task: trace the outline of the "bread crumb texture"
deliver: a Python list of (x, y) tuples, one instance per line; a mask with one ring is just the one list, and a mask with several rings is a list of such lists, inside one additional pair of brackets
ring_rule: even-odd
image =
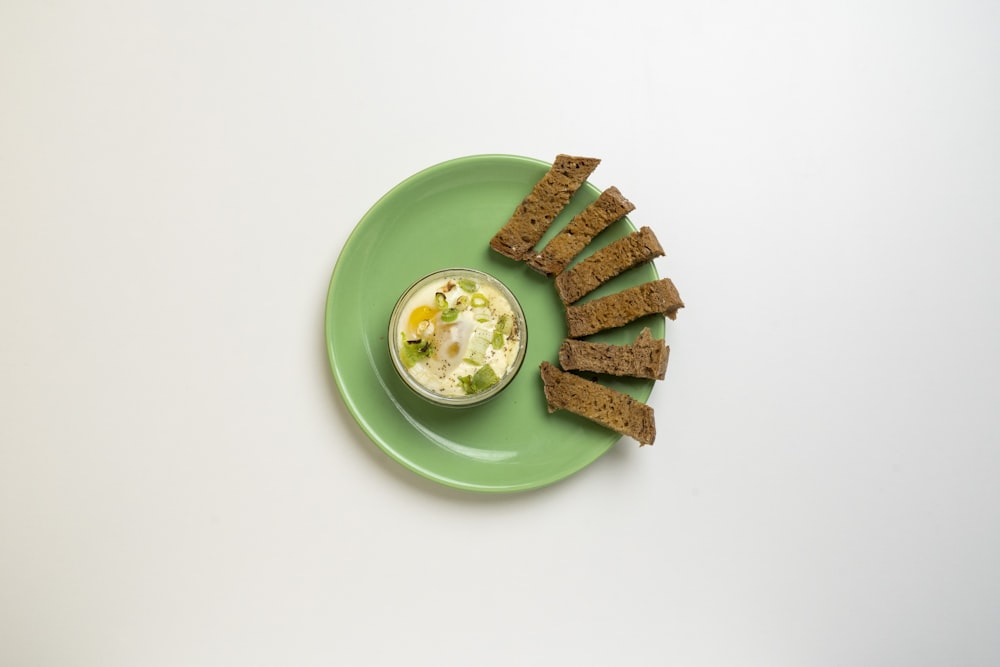
[(563, 370), (582, 371), (650, 379), (664, 379), (669, 355), (669, 348), (663, 340), (654, 338), (649, 328), (645, 326), (633, 344), (618, 345), (571, 339), (564, 340), (559, 351), (559, 364)]
[(528, 266), (549, 277), (560, 274), (581, 251), (589, 245), (594, 238), (612, 224), (636, 208), (616, 187), (612, 186), (601, 193), (599, 197), (571, 220), (564, 229), (552, 238), (543, 250), (529, 259)]
[(531, 256), (534, 248), (555, 219), (568, 203), (573, 195), (583, 184), (600, 163), (600, 159), (559, 154), (552, 166), (517, 207), (507, 223), (495, 234), (490, 243), (492, 249), (512, 259), (523, 260)]
[(653, 408), (626, 394), (560, 369), (549, 362), (544, 361), (539, 365), (549, 412), (565, 410), (592, 421), (612, 430), (635, 439), (641, 445), (652, 445), (655, 440), (656, 432)]
[(628, 270), (664, 255), (663, 249), (652, 230), (644, 226), (638, 230), (601, 248), (571, 268), (556, 276), (555, 283), (557, 291), (564, 304), (572, 304), (613, 278)]
[(660, 314), (675, 320), (677, 311), (684, 305), (675, 286), (668, 277), (658, 280), (649, 282), (603, 297), (582, 303), (566, 307), (566, 321), (570, 338), (579, 338), (608, 329), (622, 326), (647, 315)]

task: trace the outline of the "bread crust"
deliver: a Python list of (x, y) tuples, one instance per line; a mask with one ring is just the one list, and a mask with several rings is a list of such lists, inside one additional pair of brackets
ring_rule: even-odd
[(579, 338), (604, 330), (619, 327), (648, 315), (661, 314), (671, 319), (675, 319), (678, 310), (684, 305), (675, 286), (668, 277), (656, 281), (652, 281), (603, 297), (578, 304), (567, 306), (565, 310), (569, 338)]
[(572, 261), (599, 233), (635, 209), (635, 205), (623, 196), (619, 189), (613, 186), (602, 192), (598, 198), (577, 215), (557, 234), (552, 238), (540, 252), (530, 257), (527, 264), (539, 273), (551, 277), (561, 273)]
[(654, 409), (626, 394), (560, 369), (549, 362), (543, 361), (540, 367), (548, 411), (565, 410), (590, 420), (612, 430), (635, 439), (642, 445), (653, 445), (656, 434)]
[(663, 340), (654, 338), (649, 328), (645, 327), (632, 344), (617, 345), (572, 339), (565, 339), (559, 349), (559, 364), (562, 369), (569, 371), (583, 371), (658, 380), (664, 379), (669, 356), (669, 348)]
[(534, 247), (568, 203), (573, 195), (583, 184), (600, 163), (600, 159), (559, 154), (549, 169), (517, 207), (509, 219), (490, 241), (490, 247), (497, 252), (512, 259), (525, 260), (533, 254)]
[(606, 282), (626, 271), (664, 255), (664, 251), (653, 231), (648, 227), (643, 226), (639, 230), (613, 242), (596, 251), (590, 256), (555, 277), (556, 290), (564, 304), (574, 303)]

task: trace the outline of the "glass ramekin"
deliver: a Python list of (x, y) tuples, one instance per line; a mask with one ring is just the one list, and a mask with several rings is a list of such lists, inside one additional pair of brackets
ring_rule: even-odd
[[(448, 407), (469, 407), (483, 404), (496, 396), (512, 382), (522, 365), (527, 349), (527, 325), (521, 305), (508, 287), (494, 276), (475, 269), (455, 267), (435, 271), (418, 279), (406, 289), (397, 301), (390, 317), (387, 337), (389, 354), (395, 369), (407, 387), (420, 397), (436, 405)], [(449, 278), (470, 279), (480, 284), (488, 284), (497, 290), (509, 303), (515, 319), (519, 341), (519, 345), (514, 358), (502, 375), (498, 374), (500, 381), (477, 393), (454, 396), (444, 394), (426, 386), (411, 374), (400, 358), (400, 320), (410, 299), (419, 291), (434, 282)]]

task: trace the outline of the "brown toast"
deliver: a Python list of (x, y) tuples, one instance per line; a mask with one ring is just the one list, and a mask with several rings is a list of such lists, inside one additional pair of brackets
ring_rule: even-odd
[(648, 227), (641, 227), (639, 231), (634, 232), (603, 247), (571, 268), (557, 275), (555, 279), (556, 288), (564, 305), (573, 303), (609, 280), (630, 269), (665, 254), (653, 231)]
[(668, 277), (655, 281), (651, 281), (607, 296), (566, 307), (566, 321), (570, 338), (578, 338), (608, 329), (622, 326), (647, 315), (660, 314), (675, 320), (678, 309), (684, 306), (674, 285)]
[(559, 351), (559, 362), (562, 369), (569, 371), (585, 371), (615, 375), (660, 380), (664, 379), (669, 356), (669, 348), (663, 340), (653, 338), (649, 328), (645, 326), (633, 344), (617, 345), (570, 339), (566, 339), (562, 344)]
[(548, 411), (565, 410), (585, 418), (636, 440), (642, 445), (654, 443), (656, 432), (653, 408), (626, 394), (560, 369), (547, 361), (542, 361), (540, 369)]
[(600, 232), (635, 209), (634, 204), (624, 197), (616, 187), (612, 186), (601, 193), (599, 197), (571, 220), (562, 230), (551, 239), (541, 251), (530, 258), (527, 265), (546, 276), (551, 277), (561, 273), (570, 263)]
[(525, 260), (532, 255), (534, 247), (568, 203), (572, 196), (583, 184), (600, 163), (599, 159), (559, 154), (546, 174), (533, 187), (531, 191), (516, 208), (509, 219), (490, 241), (490, 247), (497, 252), (512, 259)]

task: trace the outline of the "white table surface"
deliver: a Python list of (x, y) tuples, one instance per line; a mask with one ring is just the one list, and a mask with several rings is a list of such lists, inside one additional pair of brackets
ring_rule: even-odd
[[(33, 2), (0, 3), (0, 662), (6, 665), (939, 665), (986, 666), (1000, 663), (1000, 431), (996, 417), (1000, 363), (1000, 5), (988, 2), (505, 2)], [(358, 429), (332, 381), (323, 334), (325, 297), (334, 264), (353, 226), (382, 194), (417, 170), (464, 154), (507, 153), (549, 160), (560, 152), (602, 157), (594, 185), (618, 185), (638, 206), (632, 221), (653, 227), (668, 251), (656, 268), (676, 282), (688, 307), (667, 328), (671, 370), (650, 396), (660, 433), (653, 448), (623, 440), (589, 469), (540, 491), (496, 496), (457, 491), (428, 482), (393, 462)]]

